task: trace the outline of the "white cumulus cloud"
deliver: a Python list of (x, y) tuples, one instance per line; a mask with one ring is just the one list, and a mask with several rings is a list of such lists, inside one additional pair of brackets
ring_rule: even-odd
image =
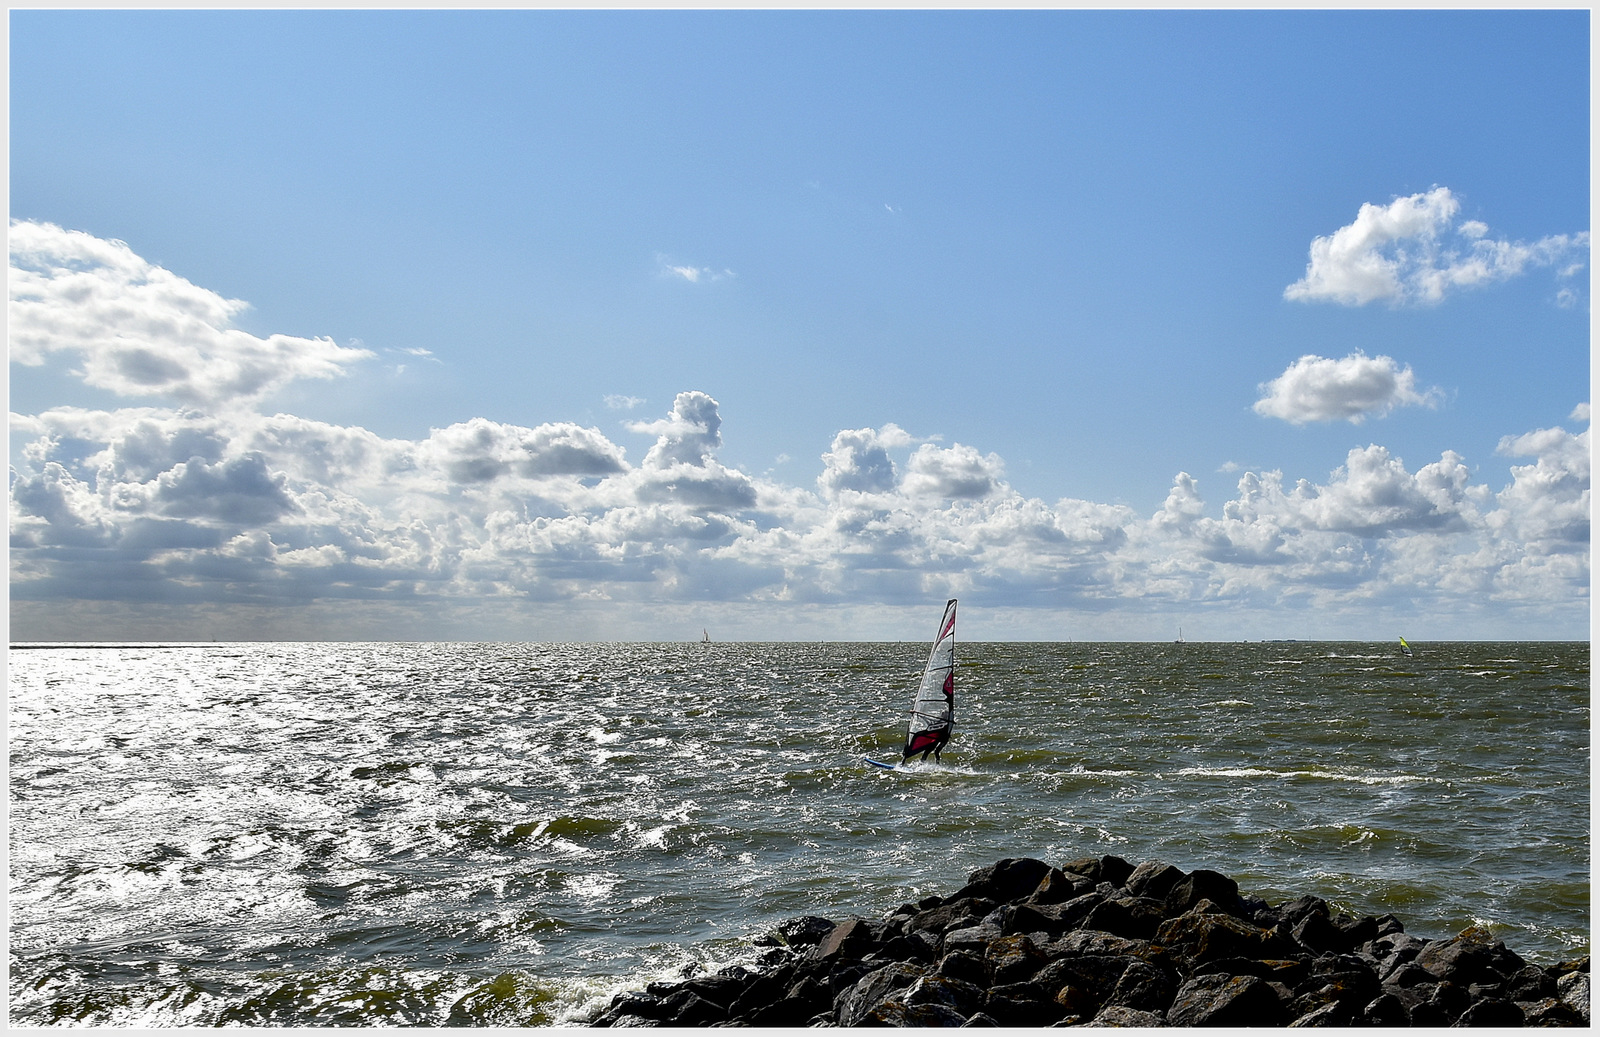
[(1283, 374), (1261, 386), (1263, 395), (1253, 406), (1256, 413), (1297, 424), (1344, 420), (1359, 424), (1369, 416), (1382, 416), (1399, 407), (1417, 405), (1435, 407), (1442, 395), (1437, 388), (1418, 391), (1413, 370), (1386, 356), (1369, 357), (1358, 351), (1338, 360), (1308, 354), (1295, 361)]
[(157, 396), (192, 405), (215, 407), (256, 399), (300, 378), (334, 378), (373, 354), (367, 350), (337, 346), (331, 339), (276, 335), (260, 338), (234, 327), (232, 321), (248, 304), (220, 296), (136, 255), (127, 245), (45, 223), (13, 220), (10, 227), (10, 292), (8, 318), (12, 361), (36, 367), (55, 353), (77, 356), (85, 383), (126, 396)]
[(1451, 293), (1517, 277), (1532, 267), (1557, 267), (1558, 277), (1571, 277), (1587, 263), (1589, 232), (1551, 235), (1530, 243), (1489, 238), (1487, 225), (1477, 220), (1454, 222), (1462, 206), (1448, 188), (1436, 187), (1429, 191), (1395, 199), (1389, 205), (1362, 204), (1353, 223), (1312, 241), (1305, 277), (1284, 289), (1285, 298), (1296, 301), (1323, 301), (1355, 306), (1382, 301), (1393, 305), (1438, 303)]

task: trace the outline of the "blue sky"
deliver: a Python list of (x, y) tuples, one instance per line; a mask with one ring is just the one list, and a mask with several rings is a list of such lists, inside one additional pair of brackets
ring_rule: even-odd
[(676, 637), (710, 624), (731, 637), (920, 637), (928, 607), (962, 595), (969, 637), (1190, 638), (1588, 635), (1588, 12), (263, 12), (17, 11), (11, 17), (12, 636)]

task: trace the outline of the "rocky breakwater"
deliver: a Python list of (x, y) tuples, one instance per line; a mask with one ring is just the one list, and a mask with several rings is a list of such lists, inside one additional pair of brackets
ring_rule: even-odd
[(877, 920), (854, 918), (838, 923), (811, 916), (789, 920), (761, 941), (767, 948), (752, 967), (735, 966), (618, 995), (591, 1023), (596, 1026), (1304, 1026), (1589, 1025), (1589, 958), (1546, 967), (1530, 963), (1478, 928), (1438, 940), (1409, 935), (1393, 915), (1349, 917), (1311, 895), (1276, 905), (1240, 893), (1235, 880), (1219, 873), (1107, 856), (1051, 865), (1032, 859), (1004, 859), (976, 871), (958, 892), (903, 905)]

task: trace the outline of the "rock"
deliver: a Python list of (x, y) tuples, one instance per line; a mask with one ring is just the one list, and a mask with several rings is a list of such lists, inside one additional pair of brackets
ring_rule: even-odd
[(1522, 1010), (1513, 1003), (1500, 998), (1488, 998), (1473, 1003), (1461, 1014), (1453, 1025), (1466, 1027), (1493, 1026), (1521, 1027), (1526, 1024)]
[(1370, 942), (1366, 947), (1370, 955), (1387, 966), (1413, 960), (1428, 942), (1412, 935), (1398, 931), (1393, 933), (1382, 935)]
[(1003, 931), (1007, 934), (1042, 932), (1051, 937), (1059, 936), (1072, 926), (1065, 919), (1067, 912), (1066, 902), (1045, 903), (1030, 901), (1014, 907)]
[(956, 930), (945, 934), (942, 944), (942, 951), (946, 954), (957, 951), (972, 953), (979, 956), (985, 956), (990, 941), (1000, 938), (1004, 935), (999, 927), (987, 923)]
[(1347, 948), (1348, 944), (1344, 935), (1327, 915), (1313, 911), (1305, 913), (1292, 927), (1291, 934), (1295, 942), (1315, 955), (1334, 953)]
[(1203, 901), (1209, 901), (1228, 913), (1238, 913), (1241, 907), (1237, 884), (1233, 879), (1214, 871), (1198, 869), (1181, 878), (1165, 895), (1165, 905), (1167, 913), (1174, 916), (1190, 911)]
[[(592, 1025), (606, 1027), (644, 1025), (659, 1025), (665, 1013), (661, 1006), (661, 999), (641, 992), (624, 992), (614, 997), (608, 1008), (595, 1019)], [(629, 1022), (623, 1020), (638, 1020)]]
[(1557, 998), (1575, 1011), (1583, 1021), (1584, 1025), (1590, 1025), (1590, 991), (1589, 972), (1569, 972), (1557, 981)]
[[(1471, 1004), (1471, 998), (1466, 989), (1448, 980), (1443, 980), (1435, 985), (1427, 1004), (1433, 1006), (1452, 1025)], [(1413, 1025), (1421, 1025), (1416, 1018), (1418, 1009), (1413, 1008)], [(1425, 1025), (1438, 1025), (1430, 1022)]]
[(981, 897), (946, 901), (920, 912), (905, 923), (903, 930), (908, 934), (917, 931), (925, 931), (941, 936), (950, 931), (975, 925), (998, 906), (995, 901)]
[(1105, 1003), (1109, 1006), (1122, 1007), (1149, 1012), (1164, 1012), (1172, 1002), (1175, 994), (1175, 985), (1166, 972), (1142, 960), (1131, 959), (1122, 972)]
[(982, 986), (987, 986), (990, 978), (987, 966), (982, 958), (964, 951), (955, 951), (947, 954), (939, 960), (933, 970), (934, 974), (957, 980), (961, 980)]
[(1047, 904), (1062, 903), (1092, 891), (1096, 882), (1082, 875), (1071, 874), (1064, 870), (1052, 868), (1025, 901), (1030, 904)]
[(811, 957), (819, 960), (833, 957), (862, 958), (877, 945), (877, 937), (870, 923), (862, 919), (851, 919), (836, 926), (813, 946), (810, 952)]
[(1183, 916), (1161, 923), (1152, 942), (1163, 946), (1175, 957), (1185, 962), (1188, 971), (1215, 960), (1238, 957), (1261, 959), (1281, 957), (1269, 933), (1248, 922), (1229, 915), (1206, 914)]
[(1410, 1026), (1410, 1013), (1404, 1003), (1393, 994), (1383, 993), (1364, 1007), (1356, 1025), (1389, 1028)]
[(935, 974), (919, 978), (906, 990), (901, 999), (907, 1006), (930, 1004), (942, 1005), (955, 1011), (964, 1020), (977, 1011), (985, 999), (986, 991), (978, 984)]
[(1149, 939), (1132, 939), (1127, 936), (1116, 936), (1096, 930), (1075, 930), (1045, 947), (1045, 955), (1052, 960), (1076, 954), (1103, 954), (1146, 959), (1153, 954)]
[(1161, 1027), (1168, 1024), (1159, 1014), (1120, 1006), (1108, 1006), (1100, 1011), (1087, 1025), (1093, 1027)]
[(802, 916), (782, 922), (767, 934), (755, 942), (759, 945), (779, 945), (798, 949), (814, 945), (830, 933), (837, 926), (833, 921), (817, 916)]
[(1048, 961), (1030, 937), (1023, 935), (1010, 935), (991, 940), (987, 945), (984, 959), (996, 985), (1025, 981), (1032, 978)]
[[(1351, 1022), (1351, 1015), (1345, 1007), (1335, 1002), (1327, 1002), (1296, 1017), (1288, 1026), (1297, 1028), (1306, 1027), (1348, 1027)], [(1292, 1006), (1290, 1014), (1296, 1013), (1299, 1002)]]
[(1092, 911), (1100, 904), (1107, 900), (1107, 896), (1097, 890), (1093, 890), (1083, 895), (1059, 904), (1031, 906), (1025, 905), (1019, 909), (1019, 913), (1032, 910), (1042, 917), (1053, 922), (1053, 927), (1044, 930), (1048, 932), (1064, 932), (1081, 926)]
[(982, 897), (1001, 902), (1020, 900), (1032, 894), (1052, 869), (1050, 865), (1032, 858), (1006, 858), (970, 873), (966, 886), (955, 896)]
[(1280, 919), (1291, 928), (1310, 914), (1318, 914), (1331, 920), (1331, 911), (1326, 901), (1314, 896), (1303, 896), (1281, 904), (1275, 909)]
[(896, 936), (868, 952), (874, 958), (884, 960), (893, 960), (931, 962), (937, 958), (940, 948), (940, 941), (927, 932), (918, 932), (912, 936)]
[(1334, 925), (1340, 936), (1339, 951), (1347, 951), (1368, 943), (1379, 935), (1379, 920), (1374, 916), (1353, 917), (1345, 915), (1341, 915), (1334, 919)]
[[(1131, 964), (1139, 960), (1130, 956), (1114, 956), (1087, 954), (1060, 958), (1041, 969), (1034, 977), (1033, 984), (1067, 1007), (1081, 1009), (1088, 1005), (1091, 1012), (1106, 1002)], [(1064, 998), (1063, 991), (1070, 987), (1078, 993)]]
[(1133, 865), (1122, 858), (1110, 854), (1099, 858), (1099, 873), (1097, 881), (1108, 883), (1115, 887), (1124, 886), (1134, 869)]
[(787, 972), (775, 972), (753, 978), (729, 1007), (730, 1018), (751, 1018), (768, 1006), (784, 999), (788, 988), (794, 982)]
[(1494, 967), (1493, 942), (1484, 931), (1476, 927), (1470, 927), (1450, 940), (1430, 942), (1420, 950), (1415, 960), (1417, 964), (1442, 979), (1446, 979), (1463, 987), (1475, 982), (1496, 982), (1500, 978)]
[(1432, 973), (1411, 961), (1404, 961), (1380, 975), (1380, 982), (1386, 988), (1408, 989), (1424, 985), (1433, 985), (1439, 979)]
[(1083, 928), (1135, 939), (1151, 939), (1165, 919), (1164, 904), (1160, 901), (1139, 896), (1125, 899), (1106, 899), (1095, 905), (1081, 923)]
[(886, 1001), (874, 1007), (854, 1025), (861, 1027), (959, 1027), (966, 1021), (965, 1017), (944, 1005), (909, 1005), (895, 1001)]
[(1080, 876), (1096, 884), (1102, 880), (1102, 867), (1100, 858), (1081, 858), (1066, 862), (1061, 865), (1061, 870)]
[(1207, 963), (1204, 970), (1229, 975), (1253, 975), (1268, 981), (1278, 983), (1291, 990), (1299, 987), (1311, 974), (1310, 962), (1300, 959), (1276, 959), (1224, 958)]
[(1525, 1026), (1587, 1026), (1588, 1022), (1569, 1005), (1552, 997), (1530, 1002), (1517, 1002), (1518, 1008), (1523, 1012)]
[(1164, 900), (1168, 892), (1181, 880), (1186, 877), (1184, 873), (1173, 865), (1160, 861), (1150, 861), (1139, 864), (1122, 884), (1133, 896)]
[(1448, 1027), (1454, 1019), (1439, 1005), (1432, 1001), (1426, 1001), (1410, 1007), (1411, 1026), (1415, 1028), (1423, 1027), (1428, 1028)]
[(970, 1016), (962, 1025), (965, 1027), (997, 1027), (1001, 1025), (998, 1021), (984, 1012), (980, 1011)]
[(1036, 1027), (1047, 1026), (1065, 1015), (1065, 1009), (1055, 1002), (1038, 998), (1031, 984), (1014, 984), (992, 988), (987, 992), (982, 1011), (998, 1020), (999, 1024), (1006, 1027)]
[(1351, 955), (1321, 957), (1312, 962), (1309, 975), (1295, 988), (1297, 995), (1314, 991), (1344, 1004), (1354, 1013), (1382, 992), (1378, 976), (1364, 959)]
[(1507, 977), (1504, 986), (1505, 997), (1514, 1002), (1532, 1002), (1555, 996), (1557, 988), (1555, 979), (1545, 970), (1535, 965), (1528, 965)]
[(732, 1005), (755, 979), (756, 975), (741, 967), (736, 966), (714, 974), (698, 976), (686, 981), (682, 986), (711, 1002), (725, 1008)]
[(692, 1027), (705, 1026), (727, 1016), (726, 1008), (715, 1004), (689, 989), (681, 989), (661, 1002), (666, 1014), (664, 1021), (668, 1025), (680, 1027)]
[[(1208, 898), (1203, 898), (1180, 913), (1184, 915), (1215, 914), (1239, 914), (1235, 912), (1230, 912)], [(1174, 913), (1169, 909), (1168, 914)]]
[(1277, 994), (1264, 980), (1251, 976), (1227, 976), (1216, 974), (1206, 974), (1189, 979), (1180, 986), (1167, 1013), (1167, 1024), (1174, 1026), (1282, 1026), (1289, 1022), (1286, 1011)]
[(892, 963), (865, 975), (834, 1001), (835, 1015), (839, 1025), (847, 1027), (857, 1026), (877, 1007), (898, 992), (910, 986), (923, 976), (923, 969), (903, 963)]
[(804, 976), (785, 991), (781, 1004), (788, 1014), (787, 1021), (791, 1023), (798, 1018), (805, 1018), (830, 1009), (836, 995), (831, 986), (825, 979), (814, 976)]

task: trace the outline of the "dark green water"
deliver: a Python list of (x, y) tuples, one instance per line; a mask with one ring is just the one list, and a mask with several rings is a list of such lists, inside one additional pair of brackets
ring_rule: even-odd
[(525, 1025), (567, 1021), (628, 983), (749, 954), (749, 938), (793, 914), (875, 914), (917, 895), (953, 892), (971, 869), (1005, 855), (1058, 860), (1108, 853), (1223, 871), (1269, 901), (1314, 893), (1353, 913), (1394, 913), (1426, 938), (1485, 924), (1525, 958), (1548, 963), (1589, 951), (1589, 645), (1556, 643), (1422, 644), (1406, 659), (1389, 644), (959, 644), (957, 732), (939, 769), (912, 774), (875, 771), (860, 758), (896, 752), (924, 644), (636, 645), (293, 644), (13, 649), (10, 659), (11, 1010), (14, 1025)]

